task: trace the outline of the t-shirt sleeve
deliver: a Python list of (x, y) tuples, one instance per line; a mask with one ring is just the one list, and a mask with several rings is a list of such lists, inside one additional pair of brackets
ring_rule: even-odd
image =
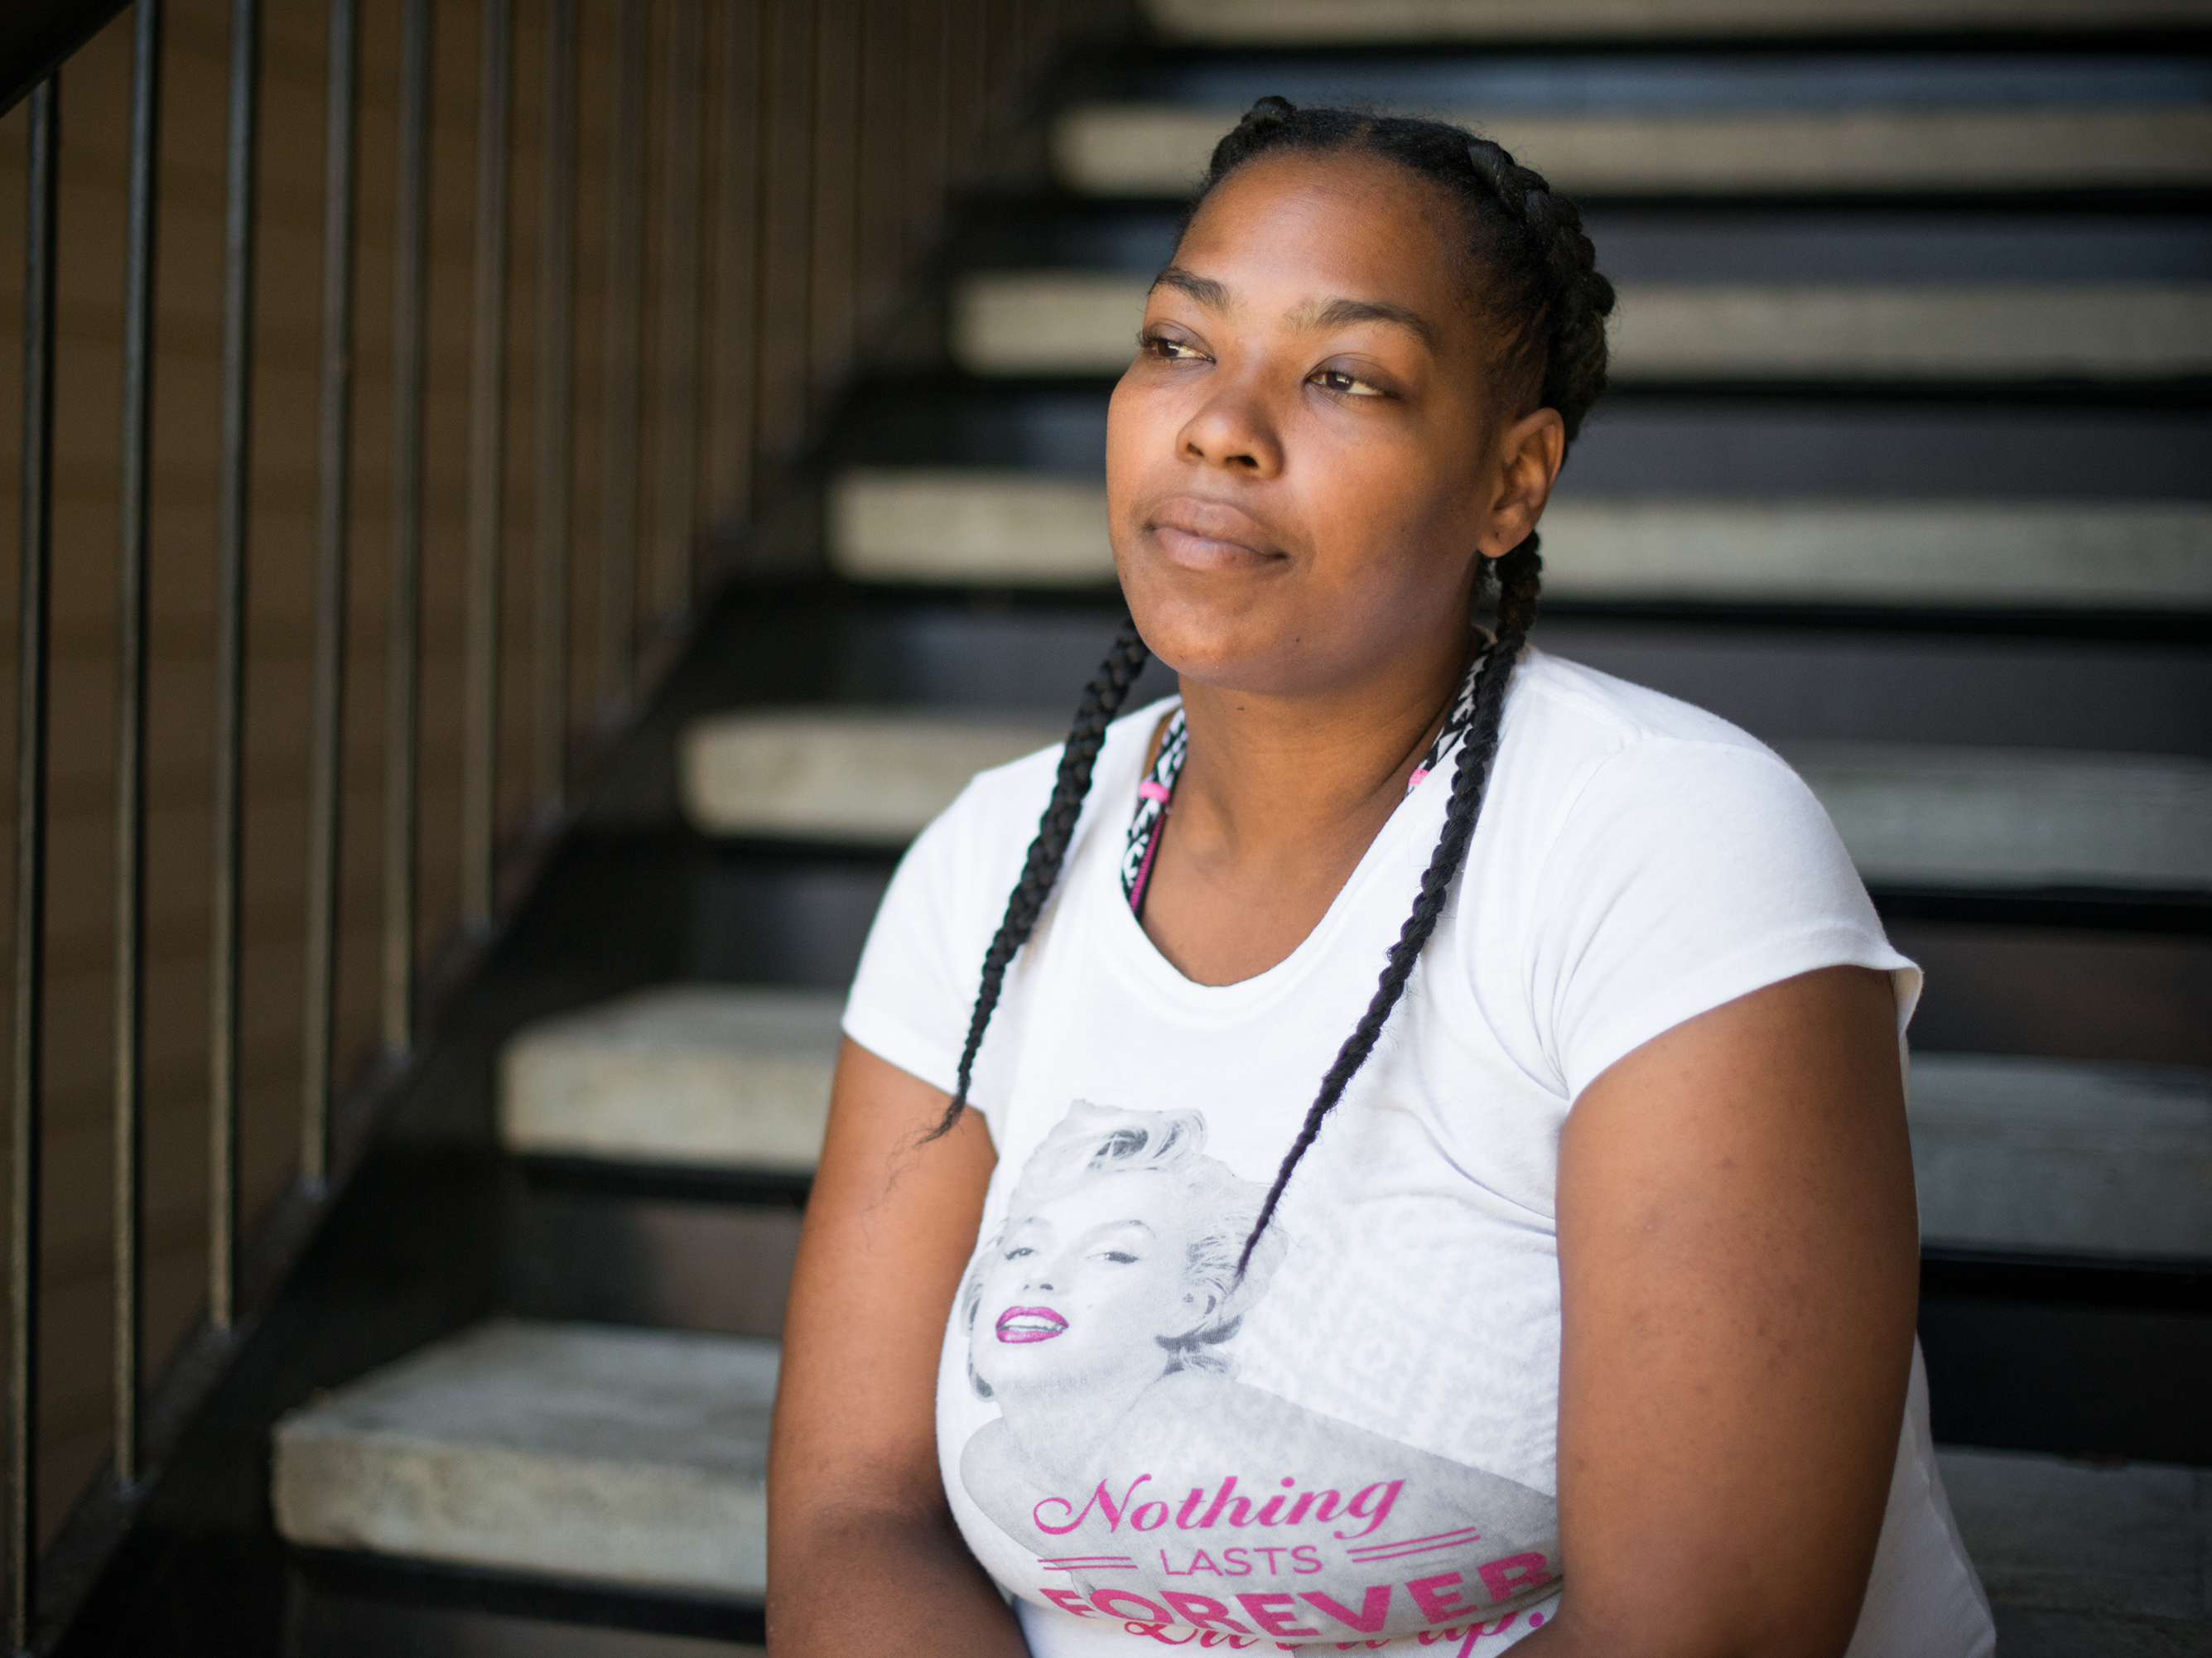
[(842, 1030), (853, 1042), (933, 1085), (951, 1093), (983, 963), (1033, 830), (1036, 814), (1021, 786), (1035, 758), (980, 777), (920, 835), (901, 860), (872, 924), (842, 1017)]
[(1763, 987), (1820, 968), (1851, 964), (1889, 973), (1898, 998), (1900, 1033), (1919, 990), (1919, 970), (1890, 944), (1835, 828), (1810, 790), (1776, 755), (1753, 745), (1645, 738), (1599, 764), (1570, 808), (1540, 874), (1535, 913), (1540, 919), (1532, 989), (1553, 1060), (1571, 1099), (1617, 1060), (1673, 1026)]

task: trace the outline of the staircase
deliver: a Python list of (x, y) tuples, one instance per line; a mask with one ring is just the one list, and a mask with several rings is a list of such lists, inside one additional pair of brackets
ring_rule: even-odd
[(1267, 92), (1465, 115), (1584, 199), (1601, 267), (1620, 285), (1617, 390), (1574, 452), (1546, 524), (1545, 648), (1705, 705), (1778, 747), (1824, 799), (1899, 944), (1928, 969), (1911, 1105), (1924, 1242), (1921, 1327), (1949, 1492), (2013, 1657), (2212, 1651), (2212, 5), (1567, 0), (1151, 0), (1148, 45), (1075, 67), (1049, 122), (1050, 185), (979, 206), (943, 273), (941, 325), (857, 386), (818, 456), (821, 577), (727, 592), (228, 1380), (64, 1650), (616, 1655), (738, 1653), (763, 1640), (765, 1437), (785, 1285), (825, 1105), (841, 992), (900, 847), (976, 770), (1053, 741), (1118, 621), (1100, 505), (1106, 401), (1188, 185), (1238, 108)]

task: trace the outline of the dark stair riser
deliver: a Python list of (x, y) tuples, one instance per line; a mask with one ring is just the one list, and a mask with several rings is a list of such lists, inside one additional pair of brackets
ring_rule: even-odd
[[(2061, 501), (2212, 500), (2212, 414), (2198, 410), (2019, 406), (1986, 396), (1978, 402), (1839, 403), (1833, 398), (1681, 398), (1616, 391), (1595, 413), (1572, 452), (1558, 488), (1561, 502), (1608, 500), (1836, 501), (2008, 500)], [(1103, 480), (1109, 386), (981, 381), (948, 378), (872, 381), (852, 398), (825, 452), (835, 466), (975, 466)]]
[[(2148, 214), (2006, 205), (1860, 206), (1801, 203), (1739, 208), (1701, 203), (1669, 206), (1597, 206), (1584, 216), (1601, 270), (1616, 282), (1762, 284), (2184, 282), (2212, 278), (2212, 218), (2193, 203)], [(1170, 260), (1181, 218), (1179, 208), (1054, 200), (980, 221), (955, 256), (955, 271), (1056, 268), (1112, 271), (1149, 279)]]
[[(1763, 740), (1909, 742), (2212, 756), (2212, 645), (2078, 638), (2063, 631), (2040, 636), (1842, 629), (1802, 615), (1796, 625), (1647, 618), (1577, 619), (1570, 614), (1542, 616), (1534, 641), (1555, 654), (1683, 699), (1740, 725)], [(1069, 715), (1120, 622), (1119, 608), (982, 608), (939, 598), (859, 599), (842, 620), (832, 683), (842, 701)], [(1174, 690), (1173, 678), (1156, 663), (1133, 689), (1131, 707)]]

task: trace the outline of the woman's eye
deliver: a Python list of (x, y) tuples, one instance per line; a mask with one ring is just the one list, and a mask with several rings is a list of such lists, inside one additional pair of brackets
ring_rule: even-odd
[(1174, 361), (1199, 360), (1203, 355), (1188, 342), (1161, 334), (1148, 334), (1143, 337), (1140, 343), (1144, 349), (1164, 361)]
[(1379, 386), (1361, 379), (1350, 372), (1335, 368), (1324, 368), (1317, 371), (1311, 379), (1325, 390), (1342, 394), (1368, 397), (1381, 397), (1389, 395)]
[(1011, 1260), (1035, 1254), (1034, 1249), (1026, 1246), (1018, 1246), (1006, 1250), (1003, 1259)]
[(1102, 1251), (1103, 1259), (1115, 1264), (1132, 1264), (1139, 1259), (1134, 1254), (1116, 1250)]

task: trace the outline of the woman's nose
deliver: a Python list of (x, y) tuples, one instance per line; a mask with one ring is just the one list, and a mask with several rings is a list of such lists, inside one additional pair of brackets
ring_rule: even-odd
[(1180, 447), (1183, 458), (1265, 478), (1273, 477), (1281, 470), (1282, 453), (1274, 428), (1255, 386), (1231, 382), (1222, 385), (1180, 431)]

